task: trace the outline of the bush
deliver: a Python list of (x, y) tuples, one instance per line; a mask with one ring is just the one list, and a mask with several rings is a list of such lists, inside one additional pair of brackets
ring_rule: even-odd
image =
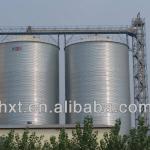
[(115, 125), (111, 130), (111, 131), (104, 134), (104, 138), (98, 143), (97, 134), (98, 133), (93, 131), (93, 123), (92, 118), (88, 117), (84, 118), (84, 123), (83, 127), (78, 123), (77, 122), (75, 130), (73, 130), (71, 139), (68, 138), (68, 134), (65, 132), (65, 128), (60, 131), (58, 139), (57, 140), (55, 136), (50, 137), (50, 140), (43, 143), (43, 140), (44, 136), (37, 137), (35, 133), (31, 133), (30, 134), (28, 130), (25, 130), (22, 136), (20, 136), (13, 131), (15, 130), (11, 130), (8, 134), (0, 137), (0, 150), (150, 150), (150, 137), (148, 134), (148, 126), (145, 126), (143, 118), (139, 119), (139, 123), (137, 129), (131, 129), (129, 135), (121, 135), (119, 134), (120, 128), (121, 123), (120, 120), (117, 120)]
[(119, 135), (120, 127), (121, 123), (120, 120), (117, 120), (114, 128), (111, 129), (110, 133), (105, 133), (104, 136), (104, 140), (103, 138), (100, 142), (100, 150), (126, 150), (126, 148), (127, 136), (125, 135), (123, 136)]

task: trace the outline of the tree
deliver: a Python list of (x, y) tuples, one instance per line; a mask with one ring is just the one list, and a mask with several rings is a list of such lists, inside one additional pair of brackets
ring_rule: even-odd
[(139, 118), (139, 121), (137, 129), (131, 129), (128, 137), (128, 146), (127, 150), (150, 150), (150, 136), (148, 134), (149, 127), (147, 126), (145, 126), (144, 118)]
[(17, 134), (12, 130), (6, 135), (0, 137), (0, 150), (150, 150), (150, 137), (148, 134), (148, 130), (149, 130), (148, 126), (146, 126), (143, 118), (139, 119), (138, 127), (130, 130), (129, 134), (127, 135), (120, 135), (119, 133), (121, 124), (120, 120), (117, 120), (115, 125), (110, 131), (105, 133), (103, 139), (99, 141), (101, 142), (98, 144), (97, 134), (98, 133), (93, 130), (93, 122), (92, 118), (88, 117), (84, 118), (84, 123), (82, 127), (80, 123), (75, 124), (77, 125), (76, 126), (75, 130), (73, 130), (71, 139), (69, 138), (67, 133), (66, 133), (64, 127), (60, 132), (58, 138), (54, 136), (50, 137), (50, 140), (43, 143), (43, 136), (38, 137), (34, 132), (29, 134), (29, 130), (25, 130), (21, 137), (19, 134)]
[(72, 136), (73, 134), (72, 144), (74, 149), (72, 150), (97, 150), (99, 149), (97, 139), (97, 132), (94, 132), (93, 129), (93, 121), (91, 117), (86, 117), (84, 120), (84, 124), (83, 129), (80, 124), (81, 123), (77, 123), (75, 131), (73, 131)]
[(121, 121), (119, 120), (117, 120), (115, 125), (111, 130), (109, 133), (105, 133), (104, 135), (104, 139), (100, 140), (100, 150), (126, 150), (127, 145), (126, 144), (127, 140), (127, 136), (125, 135), (123, 136), (119, 135), (120, 128), (121, 124)]

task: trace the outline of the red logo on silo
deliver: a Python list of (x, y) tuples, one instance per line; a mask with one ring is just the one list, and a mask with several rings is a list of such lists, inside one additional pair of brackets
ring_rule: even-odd
[(22, 48), (18, 46), (19, 47), (14, 47), (13, 46), (12, 51), (21, 51), (22, 49)]

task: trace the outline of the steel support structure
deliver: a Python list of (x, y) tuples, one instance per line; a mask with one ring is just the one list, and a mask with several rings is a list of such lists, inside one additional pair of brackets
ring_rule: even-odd
[(132, 23), (132, 27), (136, 29), (136, 37), (133, 37), (133, 68), (134, 86), (134, 102), (138, 108), (138, 110), (142, 109), (141, 110), (141, 112), (139, 111), (135, 114), (135, 123), (137, 127), (139, 117), (141, 116), (144, 117), (145, 121), (145, 122), (148, 126), (149, 122), (148, 111), (146, 107), (143, 105), (140, 104), (147, 104), (148, 102), (148, 86), (147, 71), (146, 54), (146, 45), (145, 28), (145, 21), (140, 16), (138, 13), (137, 18), (133, 19)]
[[(129, 44), (129, 41), (128, 36), (132, 37), (132, 46), (131, 48), (133, 52), (133, 69), (134, 89), (134, 101), (138, 108), (139, 108), (139, 104), (147, 104), (148, 102), (148, 91), (147, 70), (146, 57), (145, 46), (145, 42), (146, 44), (145, 37), (145, 21), (141, 18), (139, 14), (138, 14), (136, 18), (132, 21), (132, 26), (118, 27), (110, 27), (112, 26), (106, 27), (100, 27), (102, 26), (94, 27), (72, 27), (68, 28), (64, 27), (65, 28), (51, 27), (30, 27), (32, 26), (24, 27), (0, 27), (0, 35), (51, 35), (58, 35), (58, 45), (59, 43), (59, 35), (64, 35), (64, 41), (66, 45), (66, 36), (68, 35), (72, 35), (79, 34), (77, 35), (86, 34), (126, 34), (127, 44)], [(137, 121), (140, 115), (144, 116), (146, 122), (148, 125), (148, 117), (147, 113), (144, 112), (144, 107), (142, 107), (142, 112), (137, 112), (135, 116), (136, 116), (136, 124), (137, 126)]]

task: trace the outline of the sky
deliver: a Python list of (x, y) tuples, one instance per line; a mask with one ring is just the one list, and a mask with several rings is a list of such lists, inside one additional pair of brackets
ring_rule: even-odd
[(139, 10), (142, 14), (148, 21), (149, 9), (149, 1), (147, 0), (110, 0), (12, 0), (14, 1), (6, 0), (0, 0), (0, 13), (1, 25), (34, 25), (38, 26), (39, 25), (47, 26), (56, 25), (54, 26), (63, 25), (107, 25), (111, 24), (116, 25), (125, 24), (129, 24), (132, 17), (136, 15)]
[[(0, 0), (0, 26), (29, 26), (27, 25), (36, 26), (69, 26), (92, 25), (131, 25), (131, 19), (136, 16), (138, 12), (141, 12), (141, 16), (146, 19), (147, 50), (148, 70), (148, 74), (150, 74), (150, 60), (149, 62), (150, 54), (149, 50), (150, 46), (150, 7), (150, 0)], [(60, 98), (64, 98), (64, 91), (63, 87), (64, 83), (64, 78), (63, 63), (61, 63), (62, 66), (60, 70), (61, 75), (60, 80), (61, 87), (60, 94)], [(59, 51), (62, 58), (64, 57), (63, 51)]]

